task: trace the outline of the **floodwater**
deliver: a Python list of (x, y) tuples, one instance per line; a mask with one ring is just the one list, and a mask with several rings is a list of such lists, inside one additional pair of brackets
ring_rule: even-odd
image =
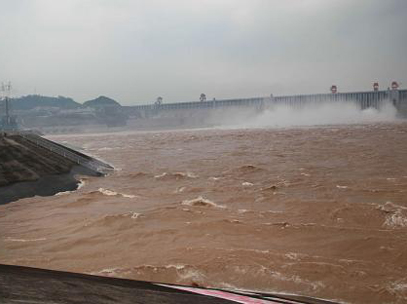
[(402, 303), (407, 301), (407, 123), (391, 123), (278, 129), (169, 131), (66, 136), (53, 136), (52, 139), (77, 147), (114, 165), (117, 170), (105, 178), (85, 177), (80, 190), (51, 197), (35, 197), (0, 206), (0, 262), (134, 279), (217, 287), (294, 293), (354, 303)]

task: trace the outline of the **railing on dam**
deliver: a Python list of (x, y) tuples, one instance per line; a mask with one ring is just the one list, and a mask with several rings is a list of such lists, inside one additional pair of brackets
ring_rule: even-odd
[(199, 108), (203, 109), (208, 108), (214, 108), (230, 106), (259, 106), (263, 104), (265, 100), (272, 99), (269, 97), (255, 97), (257, 98), (234, 99), (215, 100), (205, 101), (182, 102), (178, 103), (159, 104), (143, 105), (128, 106), (127, 108), (134, 110), (146, 111), (161, 110), (167, 110)]
[(386, 91), (354, 92), (329, 94), (295, 95), (289, 96), (276, 96), (239, 99), (216, 100), (197, 102), (184, 102), (176, 103), (143, 105), (131, 106), (126, 107), (129, 113), (142, 117), (150, 117), (158, 114), (163, 111), (195, 109), (207, 109), (235, 107), (250, 107), (259, 110), (272, 107), (276, 105), (287, 105), (294, 108), (300, 108), (306, 105), (313, 104), (337, 102), (345, 102), (357, 104), (361, 109), (372, 108), (380, 109), (384, 102), (391, 101), (401, 113), (402, 112), (403, 116), (407, 116), (407, 90), (388, 90)]
[(18, 135), (22, 136), (23, 138), (36, 145), (57, 154), (78, 164), (79, 165), (101, 174), (105, 174), (113, 170), (114, 168), (107, 164), (96, 159), (64, 146), (57, 143), (44, 138), (36, 134), (29, 132), (18, 132)]
[(365, 109), (370, 107), (378, 109), (380, 108), (383, 102), (389, 100), (391, 94), (387, 91), (378, 91), (374, 92), (356, 92), (346, 93), (326, 94), (304, 95), (285, 96), (281, 96), (273, 98), (273, 103), (278, 104), (286, 104), (291, 106), (295, 108), (310, 104), (316, 104), (334, 102), (343, 102), (354, 103), (359, 105), (361, 109)]

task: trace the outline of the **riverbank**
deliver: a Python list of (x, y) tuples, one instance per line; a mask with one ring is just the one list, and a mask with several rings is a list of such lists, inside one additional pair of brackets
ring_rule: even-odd
[(79, 175), (95, 175), (91, 171), (78, 165), (74, 162), (39, 146), (35, 145), (19, 135), (10, 135), (2, 134), (0, 137), (0, 204), (8, 203), (22, 198), (31, 197), (36, 195), (43, 196), (53, 195), (59, 192), (75, 190), (78, 186), (79, 182), (75, 177)]

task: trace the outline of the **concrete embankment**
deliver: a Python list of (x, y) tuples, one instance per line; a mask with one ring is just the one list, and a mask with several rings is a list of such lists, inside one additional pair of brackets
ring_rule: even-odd
[[(37, 195), (42, 196), (46, 196), (53, 195), (62, 191), (71, 191), (77, 188), (78, 182), (75, 178), (76, 175), (100, 175), (100, 173), (85, 167), (77, 162), (62, 155), (35, 143), (24, 136), (19, 134), (2, 134), (0, 137), (0, 205), (23, 198)], [(69, 148), (66, 153), (74, 153)], [(61, 151), (64, 148), (60, 146)]]

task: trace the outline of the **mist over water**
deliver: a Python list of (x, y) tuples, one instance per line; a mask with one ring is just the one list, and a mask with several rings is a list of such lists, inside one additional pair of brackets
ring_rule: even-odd
[(355, 103), (327, 103), (320, 104), (309, 104), (302, 108), (296, 108), (286, 105), (279, 105), (260, 113), (252, 113), (252, 115), (247, 115), (247, 111), (243, 112), (236, 111), (225, 117), (221, 125), (225, 127), (236, 128), (279, 128), (303, 126), (331, 125), (344, 124), (356, 124), (386, 122), (393, 122), (397, 120), (397, 109), (390, 103), (385, 103), (379, 110), (374, 108), (369, 108), (361, 110), (359, 105)]

